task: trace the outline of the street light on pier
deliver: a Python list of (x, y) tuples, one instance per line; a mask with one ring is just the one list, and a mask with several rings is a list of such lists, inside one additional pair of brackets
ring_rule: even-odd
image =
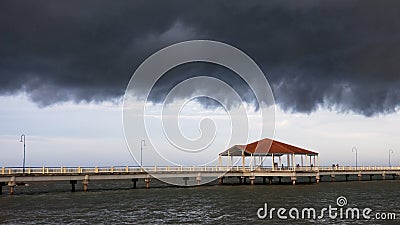
[(143, 146), (146, 146), (145, 140), (141, 140), (141, 148), (140, 163), (141, 168), (143, 165), (142, 157), (143, 153), (142, 155), (143, 151)]
[(391, 149), (389, 149), (389, 167), (391, 167), (391, 154), (395, 152)]
[(357, 148), (355, 147), (353, 147), (352, 150), (352, 152), (355, 152), (355, 164), (357, 169), (358, 164), (357, 161), (358, 161), (357, 157), (358, 158), (357, 152)]
[(22, 134), (21, 137), (20, 142), (23, 143), (23, 173), (25, 173), (25, 160), (26, 152), (25, 154), (26, 150), (26, 145), (25, 138), (25, 134)]

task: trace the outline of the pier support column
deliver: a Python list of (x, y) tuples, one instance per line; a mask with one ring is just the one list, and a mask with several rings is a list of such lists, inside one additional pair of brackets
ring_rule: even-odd
[(218, 179), (218, 183), (221, 184), (223, 184), (224, 177), (219, 177)]
[(383, 172), (382, 175), (382, 180), (385, 180), (385, 172)]
[(196, 179), (197, 185), (200, 185), (201, 184), (202, 176), (201, 178), (201, 173), (198, 173)]
[(370, 181), (374, 180), (373, 179), (373, 175), (372, 174), (368, 175), (370, 176)]
[(6, 186), (6, 183), (4, 182), (0, 182), (0, 195), (2, 195), (3, 186)]
[(345, 177), (346, 183), (348, 180), (349, 174), (346, 174)]
[(316, 176), (316, 183), (319, 184), (320, 182), (321, 176), (320, 178), (319, 172)]
[(273, 177), (268, 177), (269, 183), (270, 184), (272, 184)]
[(76, 183), (77, 185), (77, 180), (70, 180), (71, 188), (71, 192), (75, 192), (76, 189), (75, 188)]
[(185, 187), (186, 185), (187, 187), (188, 183), (189, 177), (183, 177)]
[(146, 188), (150, 188), (150, 185), (151, 179), (149, 175), (144, 179)]
[(334, 182), (335, 180), (335, 174), (331, 174), (331, 182)]
[(239, 184), (242, 184), (243, 182), (243, 178), (239, 176), (240, 177), (236, 177), (239, 179)]
[(12, 195), (14, 194), (14, 189), (16, 185), (16, 180), (15, 176), (11, 177), (11, 179), (8, 183), (9, 188), (10, 186), (10, 190), (9, 194)]
[(138, 180), (137, 178), (133, 178), (132, 180), (133, 184), (133, 188), (136, 189), (137, 188), (137, 184)]
[(255, 176), (251, 176), (249, 178), (250, 180), (250, 184), (253, 185), (254, 185), (255, 181)]
[(393, 174), (392, 176), (393, 178), (391, 179), (395, 180), (395, 176), (397, 175)]
[(310, 176), (307, 178), (309, 179), (309, 183), (312, 183), (312, 177)]
[(266, 177), (262, 177), (263, 183), (264, 184), (266, 184)]
[(293, 185), (297, 184), (296, 183), (297, 177), (296, 176), (292, 176), (291, 179)]
[(358, 180), (361, 181), (362, 179), (362, 174), (360, 172), (358, 175)]
[(10, 187), (10, 191), (9, 194), (12, 195), (14, 194), (14, 190), (15, 186), (8, 186)]
[(283, 178), (279, 176), (278, 179), (278, 183), (281, 184), (281, 179)]
[(83, 182), (83, 191), (85, 192), (89, 191), (88, 190), (89, 176), (90, 175), (85, 175)]

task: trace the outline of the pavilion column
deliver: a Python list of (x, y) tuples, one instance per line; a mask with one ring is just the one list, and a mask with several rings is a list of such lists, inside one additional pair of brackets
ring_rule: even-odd
[(229, 164), (226, 166), (231, 167), (232, 165), (231, 166), (232, 163), (232, 159), (230, 155), (230, 151), (228, 151), (228, 160), (227, 164)]
[(308, 170), (308, 154), (306, 154), (305, 157), (306, 166), (306, 170)]
[(293, 152), (292, 157), (292, 164), (293, 168), (297, 168), (296, 167), (295, 155)]
[(274, 155), (272, 152), (272, 170), (275, 170), (275, 164)]
[(317, 161), (318, 165), (317, 165), (319, 169), (320, 165), (320, 162), (319, 155), (317, 155), (317, 159), (318, 163)]
[(303, 155), (299, 155), (301, 156), (301, 167), (305, 166), (303, 164)]
[(251, 154), (250, 159), (250, 169), (253, 170), (253, 163), (254, 159), (253, 158), (253, 154)]
[(313, 158), (314, 162), (314, 166), (316, 166), (316, 158), (314, 154)]
[(260, 161), (261, 159), (260, 164), (260, 165), (263, 169), (264, 165), (264, 162), (266, 158), (266, 155), (265, 157), (265, 158), (264, 158), (260, 156)]
[(279, 165), (277, 166), (281, 167), (282, 163), (282, 160), (280, 155), (279, 158)]
[(309, 159), (310, 165), (311, 167), (312, 162), (311, 158), (312, 156), (310, 154)]
[(218, 166), (221, 167), (222, 165), (222, 159), (221, 154), (219, 154), (218, 161)]
[(242, 151), (242, 169), (244, 172), (245, 168), (245, 158), (244, 151)]
[(290, 167), (290, 156), (291, 155), (287, 154), (287, 165), (289, 169)]

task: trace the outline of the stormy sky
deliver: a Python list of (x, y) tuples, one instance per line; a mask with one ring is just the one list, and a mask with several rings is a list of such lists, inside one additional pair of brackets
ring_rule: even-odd
[[(44, 107), (67, 101), (86, 102), (120, 101), (132, 74), (139, 64), (153, 53), (171, 44), (186, 40), (207, 39), (225, 42), (242, 50), (252, 57), (264, 72), (272, 87), (276, 102), (286, 112), (311, 113), (320, 107), (340, 112), (354, 112), (368, 117), (396, 112), (400, 104), (400, 62), (400, 1), (394, 1), (249, 1), (95, 1), (0, 1), (0, 95), (7, 96), (25, 93), (37, 106)], [(159, 101), (164, 92), (189, 75), (185, 71), (191, 71), (195, 74), (211, 73), (216, 69), (208, 66), (187, 67), (172, 71), (168, 79), (161, 80), (150, 100)], [(240, 79), (231, 79), (232, 73), (219, 73), (221, 79), (228, 80), (239, 89), (242, 85)]]

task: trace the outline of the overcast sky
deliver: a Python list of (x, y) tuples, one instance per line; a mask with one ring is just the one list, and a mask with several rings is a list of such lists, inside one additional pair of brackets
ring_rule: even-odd
[[(400, 1), (248, 1), (98, 1), (0, 1), (0, 165), (18, 166), (22, 160), (22, 145), (17, 141), (22, 133), (27, 134), (27, 164), (32, 166), (51, 165), (119, 165), (134, 164), (126, 147), (122, 126), (122, 97), (133, 72), (147, 57), (166, 46), (182, 41), (197, 39), (208, 39), (227, 43), (244, 51), (256, 62), (264, 73), (271, 86), (277, 106), (275, 137), (282, 141), (320, 152), (322, 163), (328, 165), (332, 163), (353, 164), (354, 158), (351, 148), (356, 145), (359, 149), (360, 164), (387, 165), (389, 148), (395, 149), (392, 162), (400, 163), (399, 117), (400, 95)], [(253, 97), (242, 80), (230, 71), (215, 65), (197, 63), (181, 66), (168, 72), (156, 85), (148, 99), (154, 103), (161, 103), (168, 92), (179, 82), (199, 74), (213, 76), (229, 84), (250, 104), (254, 103)], [(188, 115), (198, 111), (219, 114), (220, 110), (213, 101), (202, 100), (189, 106)], [(176, 99), (183, 102), (194, 90), (188, 90)]]

